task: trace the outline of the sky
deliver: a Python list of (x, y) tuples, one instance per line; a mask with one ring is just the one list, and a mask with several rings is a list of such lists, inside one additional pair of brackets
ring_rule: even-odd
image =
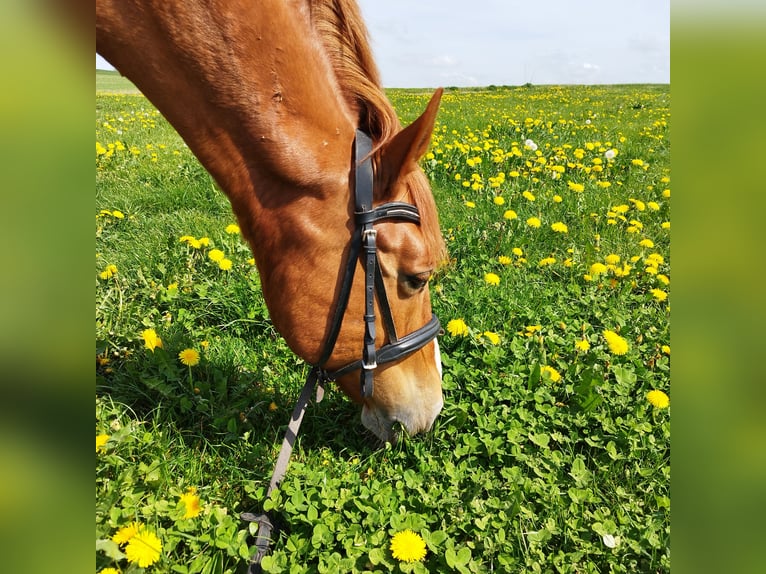
[[(374, 55), (386, 87), (486, 86), (490, 85), (670, 83), (670, 0), (472, 0), (420, 0), (358, 0), (370, 33)], [(97, 54), (96, 68), (111, 69)]]

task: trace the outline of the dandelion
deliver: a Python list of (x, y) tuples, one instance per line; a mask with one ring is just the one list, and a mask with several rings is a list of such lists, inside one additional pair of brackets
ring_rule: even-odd
[(591, 265), (589, 269), (589, 274), (593, 277), (595, 277), (605, 273), (607, 271), (607, 267), (603, 264), (599, 262), (596, 262)]
[(560, 195), (554, 195), (553, 198), (552, 198), (555, 203), (560, 203), (564, 200), (563, 199)]
[(498, 263), (505, 266), (511, 264), (512, 260), (510, 257), (504, 255), (500, 255), (499, 257), (498, 255)]
[(615, 254), (610, 254), (605, 257), (605, 260), (606, 264), (611, 265), (615, 265), (619, 263), (620, 261), (620, 256), (619, 256)]
[(110, 278), (116, 274), (118, 270), (116, 265), (110, 263), (99, 275), (101, 279), (106, 280)]
[(529, 201), (533, 202), (534, 200), (535, 202), (536, 198), (531, 192), (527, 190), (522, 193), (522, 196)]
[(642, 247), (648, 248), (652, 248), (655, 246), (654, 245), (653, 241), (647, 238), (645, 238), (638, 243)]
[(649, 402), (656, 408), (663, 409), (668, 407), (670, 403), (670, 400), (667, 394), (660, 390), (652, 390), (647, 393), (646, 397)]
[(183, 350), (178, 354), (179, 360), (185, 365), (190, 367), (195, 366), (199, 363), (199, 359), (200, 357), (199, 352), (193, 349), (187, 348)]
[(604, 330), (603, 335), (606, 340), (608, 346), (611, 353), (617, 355), (623, 355), (627, 353), (629, 347), (626, 340), (616, 333), (610, 330)]
[(407, 562), (417, 562), (424, 559), (427, 552), (425, 542), (421, 536), (409, 529), (397, 533), (393, 535), (390, 545), (390, 549), (394, 558), (400, 561)]
[(586, 352), (590, 349), (590, 344), (587, 340), (583, 339), (584, 340), (579, 340), (575, 342), (575, 349), (579, 351)]
[(162, 544), (160, 540), (154, 533), (141, 529), (137, 534), (130, 539), (125, 550), (125, 555), (130, 562), (137, 563), (139, 567), (145, 568), (153, 564), (159, 560), (160, 555), (162, 548)]
[(215, 262), (219, 262), (225, 258), (225, 256), (224, 252), (218, 249), (213, 249), (208, 252), (208, 256), (211, 260)]
[(238, 225), (233, 223), (228, 225), (225, 229), (226, 234), (235, 235), (240, 233), (240, 229)]
[(658, 211), (660, 208), (659, 204), (653, 201), (649, 201), (647, 204), (647, 206), (650, 210), (654, 211)]
[(582, 193), (584, 190), (584, 186), (585, 185), (569, 181), (567, 183), (568, 188), (572, 191), (578, 193)]
[(538, 267), (543, 267), (552, 265), (556, 263), (556, 259), (553, 257), (546, 257), (548, 258), (541, 259), (538, 263)]
[(485, 282), (490, 285), (499, 285), (500, 281), (500, 277), (497, 275), (493, 273), (485, 273), (484, 278)]
[(555, 232), (560, 233), (564, 233), (564, 234), (568, 233), (568, 229), (567, 225), (562, 222), (556, 222), (551, 225), (551, 229)]
[(143, 331), (142, 335), (145, 345), (147, 349), (153, 352), (155, 348), (162, 348), (163, 346), (161, 338), (157, 334), (155, 330), (150, 328)]
[(514, 210), (510, 209), (505, 211), (503, 217), (508, 220), (512, 220), (517, 219), (518, 215), (517, 214)]
[(539, 218), (535, 217), (531, 217), (526, 220), (527, 225), (533, 228), (539, 228), (541, 225), (541, 221)]
[(669, 189), (664, 189), (662, 193), (663, 198), (668, 199), (671, 197), (671, 190)]
[(111, 435), (105, 434), (100, 434), (96, 436), (96, 453), (105, 452), (105, 446)]
[(115, 210), (111, 212), (111, 215), (115, 218), (119, 219), (123, 219), (125, 217), (124, 213), (118, 210)]
[(185, 513), (182, 519), (187, 519), (194, 518), (200, 514), (201, 510), (200, 497), (195, 493), (197, 492), (195, 487), (191, 487), (186, 490), (186, 492), (180, 496), (180, 501), (185, 505)]
[(454, 319), (449, 321), (447, 325), (447, 331), (453, 336), (466, 336), (468, 333), (468, 327), (462, 318)]
[(269, 410), (273, 412), (274, 411), (278, 410), (278, 406), (275, 402), (271, 402), (269, 405)]
[(526, 139), (524, 143), (524, 146), (532, 151), (536, 151), (538, 148), (537, 144), (532, 140), (530, 139)]
[(513, 255), (517, 256), (518, 257), (522, 257), (523, 255), (523, 251), (522, 249), (518, 247), (514, 247), (512, 250)]
[(632, 159), (631, 162), (632, 165), (639, 167), (643, 167), (645, 165), (644, 164), (643, 160), (639, 159)]
[(609, 160), (610, 160), (614, 159), (617, 155), (618, 151), (615, 149), (608, 149), (604, 154), (605, 158)]
[(657, 301), (662, 302), (666, 300), (668, 296), (667, 292), (663, 290), (655, 288), (656, 289), (651, 289), (650, 292)]
[(670, 229), (671, 225), (671, 223), (669, 222), (665, 222), (661, 223), (661, 228), (664, 229)]
[(498, 345), (500, 342), (500, 338), (498, 334), (493, 332), (487, 331), (483, 332), (483, 336), (487, 338), (493, 345)]
[(138, 533), (142, 526), (139, 522), (133, 522), (127, 526), (120, 528), (111, 538), (113, 542), (119, 545), (125, 544), (130, 540)]
[(221, 270), (227, 271), (231, 269), (233, 264), (231, 260), (227, 258), (224, 258), (218, 262), (219, 266)]
[(669, 355), (671, 354), (671, 349), (669, 345), (662, 345), (661, 347), (661, 351), (666, 354)]
[(551, 381), (555, 383), (561, 381), (561, 376), (559, 372), (554, 368), (548, 365), (541, 367), (540, 372), (542, 376), (547, 376)]
[(499, 206), (504, 204), (505, 203), (505, 199), (501, 196), (495, 196), (493, 200), (494, 203)]
[(476, 207), (475, 203), (471, 201), (465, 201), (464, 204), (467, 208), (471, 208), (472, 209)]
[(107, 567), (99, 571), (99, 574), (120, 574), (120, 572), (116, 569), (111, 567)]

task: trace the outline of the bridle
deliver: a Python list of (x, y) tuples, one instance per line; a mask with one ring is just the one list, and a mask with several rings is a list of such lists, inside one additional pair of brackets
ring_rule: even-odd
[[(401, 220), (420, 224), (420, 215), (416, 206), (405, 202), (389, 202), (373, 208), (374, 177), (371, 158), (372, 140), (365, 132), (357, 129), (354, 146), (355, 181), (354, 185), (355, 225), (337, 304), (333, 316), (331, 326), (316, 367), (319, 371), (319, 376), (326, 381), (333, 381), (345, 374), (361, 369), (360, 382), (362, 398), (373, 396), (374, 370), (381, 365), (399, 360), (421, 349), (438, 335), (441, 328), (438, 319), (434, 314), (424, 326), (400, 338), (398, 338), (377, 255), (377, 231), (373, 228), (374, 223), (384, 220)], [(362, 358), (331, 372), (325, 371), (324, 366), (332, 354), (347, 307), (357, 261), (361, 255), (365, 276), (365, 310), (364, 314), (365, 330), (362, 349)], [(389, 341), (379, 349), (375, 348), (376, 331), (375, 298), (376, 294), (381, 312), (383, 325)]]
[[(356, 129), (352, 162), (355, 167), (354, 197), (355, 207), (354, 215), (355, 224), (337, 303), (319, 361), (312, 367), (291, 417), (266, 495), (267, 499), (284, 477), (295, 440), (310, 397), (316, 385), (317, 403), (322, 399), (324, 384), (356, 370), (361, 370), (360, 381), (362, 398), (372, 397), (374, 389), (374, 372), (379, 366), (400, 360), (419, 350), (436, 338), (441, 329), (438, 318), (434, 314), (424, 326), (400, 338), (398, 338), (377, 255), (377, 232), (373, 227), (376, 222), (384, 220), (401, 220), (420, 224), (420, 215), (416, 206), (405, 202), (389, 202), (373, 208), (374, 175), (372, 165), (372, 140), (364, 131)], [(361, 358), (333, 371), (326, 370), (325, 366), (334, 349), (348, 305), (354, 274), (360, 258), (365, 272), (365, 329)], [(256, 552), (251, 558), (248, 574), (260, 572), (260, 562), (268, 552), (273, 527), (267, 514), (241, 513), (242, 520), (259, 523), (255, 544)], [(376, 294), (388, 342), (378, 349), (375, 345), (376, 333), (375, 298)]]

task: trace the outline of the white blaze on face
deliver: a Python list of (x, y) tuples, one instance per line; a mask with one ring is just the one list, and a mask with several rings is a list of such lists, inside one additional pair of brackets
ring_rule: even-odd
[(436, 365), (440, 376), (440, 380), (443, 379), (443, 375), (441, 357), (439, 344), (437, 338), (434, 338), (434, 352)]

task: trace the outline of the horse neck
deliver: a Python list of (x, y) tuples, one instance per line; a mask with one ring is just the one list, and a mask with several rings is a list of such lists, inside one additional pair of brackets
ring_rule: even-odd
[(303, 3), (280, 0), (215, 0), (200, 4), (186, 0), (143, 0), (127, 3), (120, 0), (97, 0), (97, 50), (138, 87), (175, 128), (229, 197), (237, 215), (258, 216), (266, 205), (303, 193), (332, 195), (348, 177), (351, 144), (356, 121), (335, 80), (329, 62), (311, 26), (307, 7)]

